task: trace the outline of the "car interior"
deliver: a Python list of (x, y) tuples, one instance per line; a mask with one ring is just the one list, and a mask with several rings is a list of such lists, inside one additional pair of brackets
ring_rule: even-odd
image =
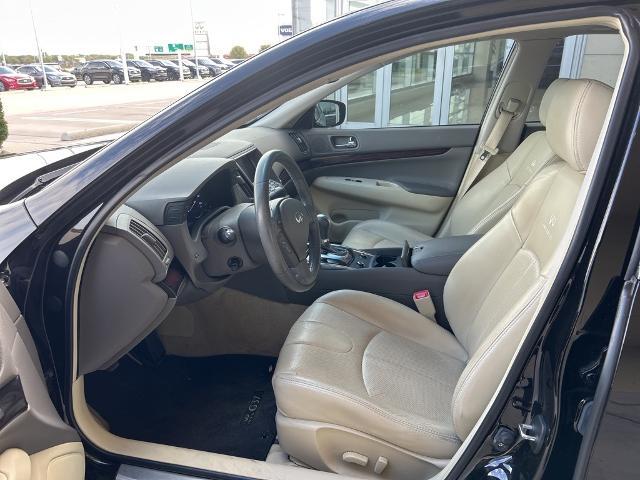
[[(110, 216), (90, 248), (77, 289), (74, 418), (86, 438), (101, 449), (119, 455), (260, 478), (310, 478), (331, 473), (366, 478), (430, 478), (444, 473), (490, 406), (565, 257), (588, 191), (624, 66), (624, 54), (600, 64), (602, 56), (589, 51), (589, 39), (598, 36), (625, 49), (624, 39), (613, 20), (599, 18), (520, 27), (416, 47), (362, 64), (299, 95), (284, 99), (279, 106), (224, 135), (150, 179)], [(582, 65), (572, 65), (568, 45), (575, 45), (580, 38)]]

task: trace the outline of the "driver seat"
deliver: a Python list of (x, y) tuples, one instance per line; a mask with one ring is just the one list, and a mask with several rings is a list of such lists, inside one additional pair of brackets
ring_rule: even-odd
[(281, 351), (273, 379), (278, 412), (276, 419), (280, 445), (294, 460), (317, 469), (358, 476), (390, 478), (418, 478), (433, 475), (447, 463), (471, 431), (494, 394), (539, 305), (557, 249), (566, 230), (610, 103), (612, 88), (593, 80), (568, 80), (561, 85), (548, 114), (548, 142), (559, 159), (544, 168), (506, 215), (457, 262), (444, 287), (444, 306), (452, 333), (400, 303), (368, 293), (344, 290), (332, 292), (315, 301), (294, 324)]

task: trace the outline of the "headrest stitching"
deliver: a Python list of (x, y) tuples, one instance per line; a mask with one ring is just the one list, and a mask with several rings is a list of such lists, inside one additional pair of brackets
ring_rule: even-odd
[(576, 110), (574, 125), (573, 145), (573, 149), (575, 157), (575, 161), (579, 171), (583, 171), (582, 162), (580, 158), (580, 153), (578, 147), (579, 143), (578, 138), (578, 133), (579, 131), (578, 124), (581, 118), (580, 114), (582, 109), (589, 90), (592, 87), (593, 83), (592, 81), (588, 81), (583, 91)]

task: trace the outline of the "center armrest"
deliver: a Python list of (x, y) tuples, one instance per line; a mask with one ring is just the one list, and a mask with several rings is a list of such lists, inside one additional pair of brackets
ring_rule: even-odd
[(455, 236), (431, 239), (417, 244), (413, 247), (411, 258), (411, 266), (418, 271), (426, 274), (448, 276), (453, 267), (469, 248), (481, 238), (481, 235), (466, 235), (464, 236)]

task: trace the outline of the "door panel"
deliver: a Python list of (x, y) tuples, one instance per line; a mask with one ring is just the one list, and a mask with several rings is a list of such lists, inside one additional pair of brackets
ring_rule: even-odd
[(15, 480), (43, 479), (51, 480), (58, 479), (81, 480), (84, 476), (84, 451), (77, 432), (61, 420), (49, 396), (35, 346), (24, 319), (4, 285), (0, 283), (0, 407), (4, 415), (0, 420), (0, 477)]
[[(315, 205), (319, 211), (328, 215), (332, 222), (331, 235), (333, 241), (342, 241), (353, 226), (363, 220), (376, 219), (391, 221), (417, 230), (429, 235), (435, 234), (455, 196), (473, 149), (479, 126), (475, 125), (387, 128), (383, 129), (314, 129), (304, 133), (309, 142), (313, 157), (305, 164), (305, 174), (310, 184)], [(355, 147), (345, 148), (343, 140), (348, 138)], [(335, 148), (337, 138), (341, 147)]]

